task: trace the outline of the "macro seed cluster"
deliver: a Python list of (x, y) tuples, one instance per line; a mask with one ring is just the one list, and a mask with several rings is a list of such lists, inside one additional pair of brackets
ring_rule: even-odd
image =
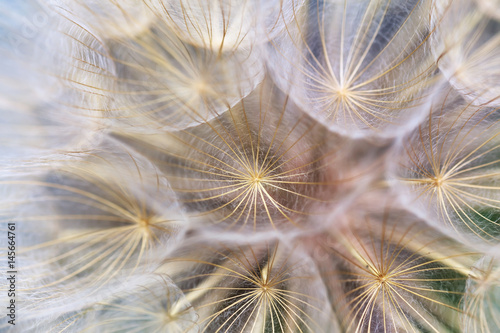
[(29, 0), (0, 2), (0, 222), (6, 235), (0, 237), (2, 309), (8, 307), (0, 332), (444, 332), (491, 333), (500, 330), (500, 2), (496, 0)]

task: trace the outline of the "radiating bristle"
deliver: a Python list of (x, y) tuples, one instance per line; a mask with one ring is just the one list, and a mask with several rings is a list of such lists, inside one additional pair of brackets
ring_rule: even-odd
[(352, 136), (371, 135), (390, 136), (416, 124), (421, 114), (419, 106), (425, 103), (429, 88), (436, 79), (434, 73), (436, 68), (428, 51), (428, 40), (433, 28), (423, 14), (429, 9), (429, 0), (399, 1), (326, 1), (314, 0), (297, 12), (295, 20), (287, 25), (287, 31), (273, 41), (269, 47), (272, 61), (269, 66), (280, 88), (292, 86), (291, 98), (309, 114), (333, 131)]
[[(174, 239), (183, 229), (183, 219), (182, 212), (175, 202), (175, 197), (167, 182), (161, 179), (152, 165), (139, 157), (135, 157), (118, 143), (107, 141), (98, 149), (71, 153), (72, 158), (62, 161), (57, 169), (47, 168), (45, 173), (37, 177), (4, 180), (1, 185), (15, 187), (26, 193), (18, 200), (11, 201), (9, 209), (17, 212), (4, 217), (6, 222), (22, 223), (20, 227), (29, 229), (36, 228), (40, 225), (52, 225), (53, 233), (49, 239), (35, 244), (26, 245), (19, 253), (29, 256), (34, 255), (41, 261), (33, 266), (33, 270), (53, 263), (59, 266), (48, 273), (53, 281), (40, 287), (62, 287), (68, 285), (77, 285), (81, 288), (92, 288), (93, 293), (114, 277), (129, 274), (149, 262), (155, 262), (154, 258), (149, 257), (156, 246), (160, 246), (164, 249), (170, 238)], [(32, 279), (43, 279), (47, 273), (33, 275)]]
[(410, 190), (410, 202), (413, 207), (422, 209), (430, 216), (432, 224), (450, 229), (468, 241), (478, 241), (494, 245), (499, 241), (500, 229), (498, 212), (499, 206), (499, 165), (498, 152), (500, 147), (497, 108), (485, 106), (474, 106), (472, 102), (468, 102), (451, 88), (444, 89), (435, 99), (433, 106), (429, 108), (427, 121), (405, 139), (403, 141), (397, 167), (396, 175), (403, 186)]
[(202, 244), (202, 251), (193, 251), (187, 247), (179, 249), (179, 255), (168, 259), (159, 271), (171, 274), (173, 280), (183, 291), (187, 300), (191, 303), (200, 317), (198, 321), (202, 332), (293, 332), (297, 331), (320, 332), (327, 331), (335, 326), (330, 316), (328, 302), (321, 282), (312, 263), (309, 259), (277, 242), (261, 243), (252, 245), (238, 244)]
[(283, 23), (293, 19), (296, 10), (304, 4), (305, 0), (176, 0), (161, 1), (155, 0), (145, 0), (146, 4), (153, 10), (185, 41), (194, 45), (220, 52), (233, 52), (239, 48), (248, 48), (255, 44), (262, 44), (287, 28)]
[(313, 254), (327, 287), (331, 301), (344, 329), (349, 332), (406, 332), (419, 331), (440, 332), (458, 330), (458, 318), (463, 312), (460, 308), (472, 254), (455, 241), (425, 226), (409, 212), (390, 210), (383, 212), (374, 212), (367, 214), (352, 214), (346, 217), (346, 225), (339, 233), (334, 229), (325, 234), (313, 237), (314, 245), (310, 250)]
[(117, 120), (117, 125), (128, 124), (134, 130), (144, 129), (177, 130), (206, 122), (223, 113), (251, 92), (262, 80), (264, 67), (258, 51), (251, 48), (221, 54), (208, 50), (185, 44), (167, 27), (162, 25), (161, 20), (155, 27), (137, 35), (113, 40), (110, 46), (110, 58), (116, 62), (118, 74), (113, 89), (109, 93), (114, 97), (108, 111), (111, 117)]

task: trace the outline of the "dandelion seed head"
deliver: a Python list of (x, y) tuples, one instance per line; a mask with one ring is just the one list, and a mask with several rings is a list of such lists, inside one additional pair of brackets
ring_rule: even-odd
[[(7, 235), (0, 238), (0, 252), (17, 272), (15, 296), (16, 324), (0, 323), (1, 332), (274, 332), (497, 332), (499, 312), (500, 169), (499, 62), (500, 29), (497, 0), (31, 0), (0, 2), (0, 225)], [(0, 271), (0, 291), (12, 288), (7, 271)]]

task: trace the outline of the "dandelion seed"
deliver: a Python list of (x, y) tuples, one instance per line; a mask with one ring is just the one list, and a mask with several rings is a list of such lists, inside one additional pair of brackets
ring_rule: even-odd
[(263, 63), (258, 52), (254, 49), (236, 50), (230, 53), (219, 54), (209, 50), (197, 48), (186, 44), (160, 23), (155, 28), (127, 39), (115, 39), (111, 45), (110, 56), (118, 68), (119, 75), (116, 79), (115, 87), (111, 93), (113, 100), (107, 112), (121, 123), (129, 124), (129, 130), (135, 131), (147, 129), (166, 130), (178, 130), (209, 121), (228, 110), (254, 89), (263, 78)]
[[(131, 155), (118, 144), (108, 141), (98, 150), (68, 154), (75, 156), (68, 161), (64, 159), (57, 171), (51, 170), (42, 178), (31, 180), (27, 178), (4, 181), (1, 185), (14, 185), (28, 193), (33, 192), (37, 194), (13, 203), (18, 214), (7, 221), (22, 222), (24, 228), (32, 229), (40, 225), (56, 224), (51, 230), (57, 231), (46, 241), (19, 249), (19, 254), (28, 255), (35, 255), (41, 260), (32, 267), (25, 267), (26, 270), (53, 264), (60, 265), (48, 273), (53, 281), (40, 288), (58, 287), (74, 283), (81, 288), (93, 287), (93, 293), (115, 277), (130, 274), (149, 261), (148, 257), (156, 246), (163, 245), (182, 230), (182, 212), (177, 209), (168, 185), (158, 179), (153, 167), (147, 162)], [(45, 275), (29, 277), (33, 279), (42, 279), (47, 276)], [(110, 155), (107, 149), (112, 149), (115, 153)]]
[[(263, 64), (259, 52), (251, 47), (226, 53), (220, 53), (186, 44), (175, 33), (157, 13), (146, 7), (151, 23), (140, 29), (111, 36), (102, 32), (108, 30), (110, 23), (93, 20), (89, 23), (80, 23), (68, 9), (58, 10), (59, 30), (53, 33), (54, 42), (61, 43), (66, 52), (62, 54), (54, 71), (66, 93), (61, 100), (75, 115), (97, 121), (106, 126), (124, 128), (130, 131), (146, 132), (150, 131), (177, 130), (208, 121), (224, 112), (253, 90), (263, 78)], [(81, 3), (77, 5), (87, 11), (94, 11), (93, 7), (101, 5)], [(104, 1), (101, 6), (116, 8), (121, 6), (113, 1)], [(121, 9), (129, 20), (133, 21), (137, 18), (125, 9)]]
[(498, 171), (499, 161), (497, 155), (499, 142), (497, 138), (499, 134), (497, 109), (489, 107), (477, 107), (466, 101), (452, 89), (445, 88), (430, 109), (427, 121), (411, 134), (404, 142), (397, 167), (396, 176), (411, 190), (412, 206), (418, 202), (436, 224), (450, 228), (460, 235), (467, 235), (467, 241), (473, 240), (495, 244), (498, 239), (500, 230), (497, 214), (498, 206)]
[(307, 8), (296, 9), (294, 21), (287, 25), (286, 33), (271, 42), (270, 61), (269, 66), (281, 89), (292, 87), (290, 97), (309, 114), (330, 129), (350, 136), (371, 135), (391, 136), (401, 131), (400, 127), (413, 126), (421, 114), (418, 107), (426, 102), (427, 89), (434, 80), (435, 66), (426, 51), (432, 28), (422, 15), (429, 9), (429, 1), (420, 0), (410, 1), (321, 1), (311, 1)]
[(459, 317), (462, 313), (460, 305), (464, 292), (471, 253), (467, 253), (459, 244), (444, 236), (437, 235), (435, 230), (427, 228), (408, 213), (389, 211), (383, 214), (373, 213), (369, 215), (350, 215), (344, 228), (338, 233), (333, 230), (328, 234), (312, 239), (316, 247), (320, 247), (324, 254), (319, 260), (318, 264), (329, 291), (331, 301), (344, 329), (349, 332), (391, 332), (402, 331), (409, 332), (418, 331), (441, 332), (457, 330)]
[(308, 332), (322, 332), (334, 327), (328, 314), (328, 305), (320, 282), (311, 263), (308, 259), (278, 243), (272, 243), (252, 245), (226, 244), (215, 245), (203, 244), (203, 251), (193, 251), (189, 248), (181, 249), (182, 256), (167, 260), (160, 270), (171, 274), (174, 281), (185, 293), (186, 300), (190, 302), (200, 317), (198, 323), (204, 332), (285, 332), (289, 331)]

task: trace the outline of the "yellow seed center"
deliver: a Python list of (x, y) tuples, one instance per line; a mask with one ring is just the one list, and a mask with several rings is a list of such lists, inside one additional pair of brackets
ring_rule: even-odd
[(254, 187), (258, 187), (262, 185), (263, 182), (265, 182), (265, 176), (260, 173), (254, 173), (250, 175), (249, 180), (249, 184)]
[(433, 180), (433, 186), (435, 187), (439, 187), (443, 184), (444, 180), (443, 177), (439, 176), (437, 177), (435, 177), (431, 180)]
[(139, 226), (144, 228), (148, 228), (150, 224), (150, 223), (149, 219), (143, 218), (142, 217), (139, 221)]
[(336, 93), (337, 93), (338, 97), (343, 100), (344, 99), (345, 99), (349, 96), (350, 92), (346, 87), (342, 87), (338, 89)]
[(387, 276), (383, 274), (379, 274), (378, 277), (378, 283), (381, 285), (385, 284), (387, 282), (388, 278)]

